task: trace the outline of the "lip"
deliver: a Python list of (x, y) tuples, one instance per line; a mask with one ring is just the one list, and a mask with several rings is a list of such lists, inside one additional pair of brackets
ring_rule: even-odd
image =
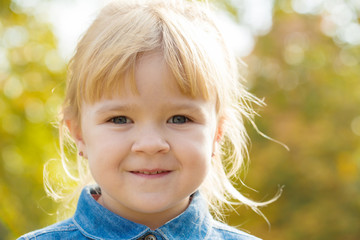
[(140, 170), (128, 171), (132, 174), (139, 177), (148, 178), (158, 178), (166, 176), (172, 172), (171, 170), (163, 169), (138, 169)]

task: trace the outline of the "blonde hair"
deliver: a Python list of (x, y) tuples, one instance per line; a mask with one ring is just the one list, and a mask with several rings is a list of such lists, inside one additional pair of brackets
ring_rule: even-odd
[[(83, 158), (79, 157), (73, 162), (67, 158), (65, 141), (64, 124), (65, 119), (75, 120), (80, 124), (80, 115), (83, 102), (93, 103), (104, 97), (109, 97), (123, 87), (123, 80), (130, 76), (135, 92), (134, 73), (137, 60), (141, 55), (155, 51), (161, 53), (172, 72), (182, 93), (191, 97), (215, 98), (218, 117), (223, 121), (223, 139), (219, 142), (220, 147), (213, 158), (211, 170), (200, 188), (201, 193), (205, 196), (213, 213), (219, 217), (224, 206), (238, 203), (247, 205), (260, 215), (259, 207), (274, 201), (276, 197), (270, 201), (260, 203), (252, 201), (243, 195), (233, 186), (232, 180), (238, 179), (240, 170), (248, 156), (247, 145), (248, 139), (244, 124), (246, 120), (253, 123), (253, 118), (256, 113), (253, 109), (252, 104), (263, 105), (262, 101), (249, 94), (241, 83), (236, 59), (228, 48), (212, 17), (207, 4), (203, 3), (178, 0), (120, 0), (107, 5), (100, 13), (78, 44), (76, 52), (69, 65), (68, 85), (63, 108), (63, 118), (60, 122), (60, 145), (63, 165), (66, 172), (72, 179), (86, 185), (91, 178)], [(46, 174), (45, 181), (46, 189), (50, 195), (57, 199), (63, 198), (53, 186)]]

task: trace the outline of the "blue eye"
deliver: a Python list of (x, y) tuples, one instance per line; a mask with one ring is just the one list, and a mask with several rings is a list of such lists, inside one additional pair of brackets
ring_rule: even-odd
[(118, 117), (114, 117), (110, 119), (110, 123), (111, 122), (115, 124), (122, 124), (131, 123), (131, 120), (128, 118), (124, 116), (116, 116)]
[(190, 119), (182, 115), (176, 115), (174, 116), (169, 119), (169, 123), (178, 124), (182, 124), (186, 123), (190, 121)]

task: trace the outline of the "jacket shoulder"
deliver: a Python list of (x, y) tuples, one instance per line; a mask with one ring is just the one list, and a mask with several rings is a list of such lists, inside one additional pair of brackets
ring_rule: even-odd
[(66, 220), (46, 227), (42, 229), (36, 230), (28, 233), (17, 239), (19, 240), (39, 240), (46, 239), (50, 240), (63, 239), (77, 239), (81, 234), (78, 228), (71, 219)]
[(227, 225), (223, 223), (214, 220), (213, 225), (213, 230), (211, 235), (213, 235), (208, 239), (215, 239), (234, 240), (261, 240), (261, 239), (247, 233), (239, 230), (233, 227)]

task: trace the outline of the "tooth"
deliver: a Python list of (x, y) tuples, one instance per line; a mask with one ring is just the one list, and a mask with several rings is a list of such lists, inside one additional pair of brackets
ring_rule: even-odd
[(165, 172), (167, 171), (152, 171), (154, 172), (146, 171), (135, 171), (133, 172), (147, 175), (151, 175), (160, 174)]

